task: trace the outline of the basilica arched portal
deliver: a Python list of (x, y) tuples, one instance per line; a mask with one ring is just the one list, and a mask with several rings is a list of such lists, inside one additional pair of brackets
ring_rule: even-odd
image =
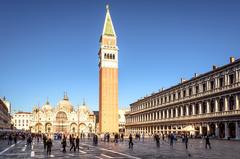
[(65, 112), (61, 111), (59, 111), (56, 116), (56, 123), (55, 132), (60, 132), (62, 133), (67, 132), (67, 120), (68, 122), (67, 114)]

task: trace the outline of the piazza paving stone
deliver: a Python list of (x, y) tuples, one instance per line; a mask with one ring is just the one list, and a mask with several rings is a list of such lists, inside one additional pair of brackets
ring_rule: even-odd
[(178, 141), (174, 143), (173, 147), (170, 146), (168, 141), (161, 141), (160, 147), (158, 148), (155, 143), (152, 139), (145, 139), (145, 141), (140, 141), (134, 140), (134, 148), (129, 150), (128, 145), (128, 141), (121, 142), (117, 143), (111, 142), (99, 142), (98, 146), (94, 146), (91, 141), (87, 140), (80, 142), (80, 147), (79, 151), (74, 152), (73, 149), (70, 153), (70, 148), (69, 141), (66, 150), (68, 151), (65, 153), (62, 152), (61, 141), (57, 140), (53, 140), (53, 144), (51, 156), (47, 156), (46, 152), (43, 148), (43, 143), (41, 142), (38, 143), (34, 140), (31, 147), (27, 147), (26, 141), (19, 141), (15, 146), (14, 144), (10, 147), (7, 142), (3, 142), (0, 144), (1, 146), (0, 158), (3, 159), (28, 158), (54, 158), (65, 159), (70, 158), (93, 159), (106, 159), (110, 158), (121, 159), (155, 159), (196, 159), (239, 159), (240, 153), (240, 141), (215, 140), (211, 140), (212, 149), (205, 149), (205, 141), (201, 139), (189, 139), (188, 149), (186, 150), (184, 143)]

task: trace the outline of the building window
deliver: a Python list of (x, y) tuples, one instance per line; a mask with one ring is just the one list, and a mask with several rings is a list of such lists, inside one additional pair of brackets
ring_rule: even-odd
[(195, 88), (196, 94), (199, 93), (199, 87), (198, 84)]
[(178, 95), (178, 99), (182, 98), (181, 97), (181, 92), (179, 90)]
[(183, 116), (187, 115), (186, 114), (186, 106), (183, 106)]
[(229, 110), (233, 110), (234, 108), (234, 97), (232, 96), (230, 96), (229, 101)]
[(234, 76), (235, 75), (231, 74), (229, 76), (229, 84), (233, 84), (234, 82)]
[(210, 87), (212, 91), (214, 88), (214, 80), (213, 79), (210, 83)]
[(203, 102), (202, 109), (202, 113), (206, 113), (207, 109), (206, 104), (206, 102)]
[(206, 90), (206, 83), (203, 83), (202, 88), (203, 86), (203, 92), (207, 91)]
[(177, 99), (176, 98), (176, 94), (174, 92), (173, 96), (173, 100)]
[(192, 88), (189, 88), (189, 96), (193, 95), (192, 94)]
[(214, 112), (214, 110), (215, 104), (213, 99), (210, 104), (210, 112)]
[(186, 95), (186, 90), (184, 90), (183, 93), (183, 97), (187, 96)]
[(197, 104), (195, 108), (195, 113), (198, 114), (199, 114), (199, 104)]
[(223, 84), (224, 81), (224, 78), (222, 77), (220, 78), (219, 79), (219, 87), (223, 87), (224, 82)]
[(224, 110), (224, 101), (222, 97), (219, 101), (219, 110), (220, 112)]

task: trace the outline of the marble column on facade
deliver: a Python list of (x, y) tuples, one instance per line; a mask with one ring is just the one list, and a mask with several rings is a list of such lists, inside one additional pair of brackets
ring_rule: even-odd
[(173, 109), (175, 108), (171, 108), (171, 118), (173, 118)]
[(190, 105), (192, 106), (192, 115), (195, 115), (195, 104)]
[(155, 115), (155, 120), (159, 120), (158, 112), (156, 112)]
[(235, 96), (235, 100), (236, 110), (239, 110), (239, 95), (237, 93)]
[(227, 86), (229, 82), (228, 81), (228, 75), (226, 73), (225, 76), (224, 85)]
[(210, 113), (210, 104), (208, 100), (206, 102), (207, 109), (207, 113)]
[(236, 135), (235, 133), (236, 139), (240, 139), (240, 133), (239, 124), (237, 120), (235, 123), (236, 132), (235, 130)]
[(225, 139), (228, 139), (229, 135), (229, 131), (228, 124), (227, 122), (223, 123), (225, 124)]
[(202, 114), (202, 103), (198, 103), (199, 107), (199, 114)]
[(225, 111), (228, 111), (229, 109), (228, 104), (229, 106), (228, 101), (228, 97), (224, 97), (224, 105)]
[(161, 116), (161, 111), (159, 111), (159, 119), (163, 118)]
[(217, 78), (215, 78), (215, 88), (218, 88), (219, 84), (219, 79)]
[(200, 125), (199, 128), (199, 134), (202, 135), (202, 125)]
[(210, 133), (210, 125), (211, 124), (207, 123), (207, 135), (211, 134)]
[(163, 128), (162, 131), (164, 135), (165, 133), (165, 126), (163, 124)]
[(238, 73), (238, 71), (235, 71), (235, 79), (236, 83), (237, 83), (239, 79), (237, 78), (239, 78)]
[(173, 126), (171, 126), (171, 133), (173, 133)]
[(167, 113), (166, 118), (169, 118), (169, 109), (167, 109), (166, 112)]
[(215, 112), (218, 112), (219, 110), (219, 102), (217, 97), (214, 101), (215, 105)]
[(189, 116), (189, 105), (186, 105), (186, 116)]
[(219, 135), (219, 128), (218, 123), (215, 123), (215, 135), (218, 139)]
[(183, 106), (180, 106), (181, 114), (182, 117), (183, 115)]
[(175, 117), (178, 117), (178, 107), (176, 107), (175, 110)]
[(162, 110), (162, 114), (164, 120), (165, 118), (165, 110)]

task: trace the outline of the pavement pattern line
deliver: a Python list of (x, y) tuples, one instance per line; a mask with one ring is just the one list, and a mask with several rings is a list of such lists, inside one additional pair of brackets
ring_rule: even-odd
[(114, 157), (103, 154), (100, 155), (103, 156), (107, 158), (114, 158)]
[(80, 144), (83, 145), (91, 147), (94, 147), (100, 150), (111, 152), (117, 154), (131, 158), (136, 159), (141, 159), (141, 158), (129, 155), (119, 152), (113, 151), (114, 150), (109, 150), (104, 148), (100, 148), (96, 146), (94, 146), (87, 144)]
[[(16, 145), (16, 144), (12, 144), (12, 145), (8, 147), (1, 152), (0, 151), (0, 155), (1, 155)], [(18, 141), (17, 144), (20, 143), (22, 141)]]
[(22, 149), (23, 153), (26, 149), (27, 145), (25, 143), (25, 145)]

